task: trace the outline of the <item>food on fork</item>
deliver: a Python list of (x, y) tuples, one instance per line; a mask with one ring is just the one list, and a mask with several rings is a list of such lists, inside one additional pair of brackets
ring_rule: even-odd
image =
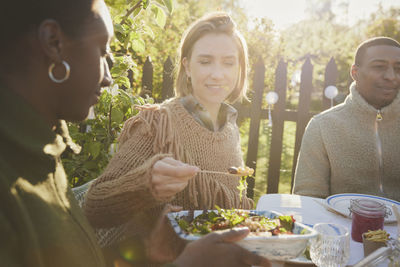
[(228, 168), (228, 172), (231, 174), (237, 175), (240, 176), (248, 176), (253, 175), (254, 171), (255, 170), (251, 168), (246, 166), (247, 167), (232, 167)]

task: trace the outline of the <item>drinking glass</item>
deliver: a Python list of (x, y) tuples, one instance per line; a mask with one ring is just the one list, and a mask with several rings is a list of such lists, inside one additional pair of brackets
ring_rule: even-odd
[(310, 255), (312, 260), (315, 265), (325, 267), (336, 267), (345, 266), (350, 256), (350, 235), (348, 229), (345, 227), (337, 224), (329, 223), (320, 223), (313, 226), (313, 228), (318, 232), (318, 236), (311, 241), (310, 251)]

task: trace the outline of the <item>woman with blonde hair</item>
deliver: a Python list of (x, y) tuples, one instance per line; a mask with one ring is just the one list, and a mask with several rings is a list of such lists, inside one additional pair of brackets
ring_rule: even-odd
[[(240, 200), (238, 188), (239, 178), (228, 174), (227, 169), (232, 166), (243, 166), (239, 132), (236, 124), (237, 112), (230, 104), (245, 96), (247, 85), (247, 67), (248, 61), (246, 43), (229, 15), (225, 13), (213, 13), (200, 19), (190, 26), (183, 36), (180, 46), (176, 87), (176, 97), (168, 100), (159, 105), (146, 105), (139, 107), (140, 113), (126, 122), (120, 137), (119, 151), (113, 157), (103, 174), (94, 181), (85, 198), (84, 211), (93, 226), (101, 228), (117, 226), (128, 222), (123, 238), (135, 236), (142, 240), (150, 233), (163, 207), (168, 203), (181, 206), (185, 209), (213, 209), (217, 205), (222, 208), (240, 208), (249, 209), (253, 207), (253, 201), (244, 196)], [(206, 173), (202, 171), (222, 172), (227, 174)], [(182, 248), (177, 246), (177, 252)]]

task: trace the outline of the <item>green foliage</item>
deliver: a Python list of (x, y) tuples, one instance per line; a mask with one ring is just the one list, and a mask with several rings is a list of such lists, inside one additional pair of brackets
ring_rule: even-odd
[[(137, 113), (133, 106), (154, 102), (152, 98), (135, 96), (138, 91), (138, 84), (134, 82), (140, 74), (134, 59), (137, 54), (146, 52), (144, 36), (150, 36), (154, 38), (154, 27), (164, 28), (167, 15), (173, 11), (175, 3), (171, 0), (154, 1), (146, 0), (130, 1), (120, 0), (106, 0), (114, 21), (115, 37), (111, 44), (113, 59), (113, 65), (110, 71), (114, 81), (113, 89), (103, 91), (98, 104), (94, 108), (94, 117), (80, 124), (74, 123), (69, 123), (70, 134), (73, 140), (83, 148), (78, 156), (70, 152), (64, 153), (62, 160), (71, 186), (78, 186), (99, 176), (106, 166), (117, 145), (117, 138), (125, 121)], [(141, 23), (141, 16), (148, 17), (154, 20), (153, 24)]]
[[(154, 40), (160, 37), (158, 33), (162, 33), (166, 25), (167, 20), (171, 15), (175, 8), (175, 2), (172, 0), (122, 0), (106, 0), (110, 10), (114, 23), (115, 37), (111, 44), (111, 48), (114, 56), (114, 65), (112, 69), (112, 76), (117, 84), (125, 88), (132, 90), (133, 93), (138, 94), (141, 90), (140, 82), (141, 72), (137, 66), (143, 64), (147, 56), (151, 56), (149, 44), (153, 44)], [(159, 83), (154, 86), (156, 87), (162, 83)]]
[(96, 115), (93, 119), (88, 119), (83, 124), (71, 123), (68, 124), (71, 136), (74, 142), (82, 146), (82, 150), (80, 154), (76, 155), (69, 151), (63, 154), (63, 164), (70, 181), (71, 186), (76, 186), (87, 182), (99, 176), (104, 169), (112, 155), (116, 147), (118, 134), (119, 134), (126, 119), (136, 114), (137, 110), (134, 109), (134, 105), (140, 105), (153, 102), (152, 98), (147, 98), (137, 97), (122, 90), (118, 90), (114, 95), (107, 90), (103, 90), (99, 103), (95, 106), (94, 111)]
[[(347, 26), (339, 25), (327, 20), (315, 20), (309, 19), (293, 26), (283, 32), (282, 37), (286, 57), (290, 60), (288, 66), (289, 76), (292, 76), (294, 72), (301, 69), (307, 55), (312, 59), (312, 63), (314, 67), (313, 78), (313, 84), (316, 89), (313, 97), (321, 99), (321, 94), (324, 87), (324, 78), (325, 68), (331, 57), (334, 58), (338, 68), (339, 76), (337, 82), (338, 89), (343, 92), (347, 92), (348, 88), (349, 74), (349, 70), (352, 62), (353, 52), (357, 46), (358, 41), (351, 37), (352, 33)], [(296, 92), (299, 86), (295, 86)]]
[(385, 10), (380, 7), (375, 13), (371, 14), (370, 20), (367, 21), (367, 25), (365, 31), (366, 37), (385, 36), (390, 37), (400, 42), (400, 9), (396, 8), (390, 8), (389, 10)]

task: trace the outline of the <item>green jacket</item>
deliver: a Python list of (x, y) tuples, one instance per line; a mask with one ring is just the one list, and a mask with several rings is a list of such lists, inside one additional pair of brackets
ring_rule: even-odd
[(61, 161), (60, 156), (67, 146), (65, 142), (69, 140), (65, 122), (61, 121), (57, 130), (58, 134), (52, 131), (49, 126), (23, 99), (7, 89), (0, 87), (0, 240), (0, 265), (9, 267), (20, 266), (45, 267), (98, 267), (105, 266), (103, 257), (95, 239), (92, 229), (80, 209), (69, 187)]

